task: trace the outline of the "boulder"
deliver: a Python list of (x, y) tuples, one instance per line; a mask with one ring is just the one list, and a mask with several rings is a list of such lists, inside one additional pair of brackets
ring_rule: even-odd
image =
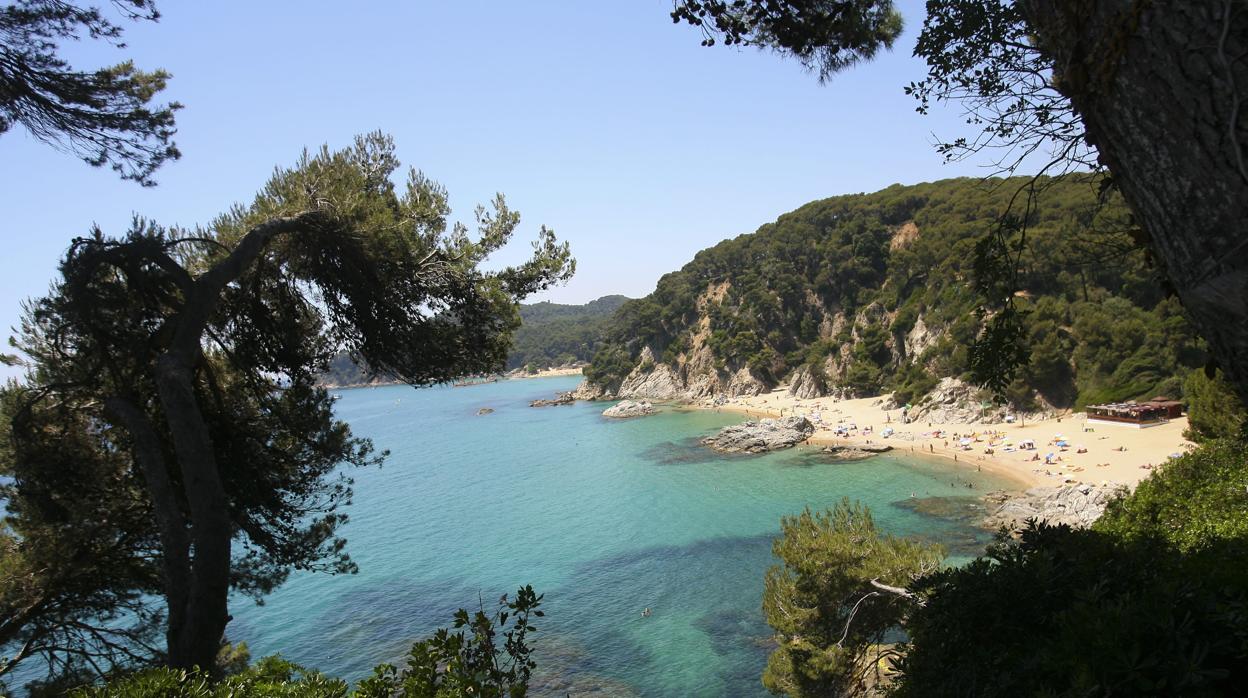
[(764, 419), (726, 427), (713, 436), (702, 439), (701, 443), (717, 451), (725, 453), (759, 453), (789, 448), (809, 438), (815, 430), (814, 425), (804, 417), (794, 416), (776, 419)]
[(1065, 524), (1075, 528), (1086, 528), (1099, 518), (1111, 500), (1128, 491), (1125, 486), (1118, 484), (1095, 485), (1076, 483), (1053, 487), (1039, 487), (1030, 489), (1023, 493), (994, 492), (984, 497), (990, 512), (984, 522), (984, 526), (994, 530), (1004, 526), (1013, 531), (1021, 530), (1028, 518), (1054, 525)]
[(606, 417), (617, 418), (627, 418), (645, 416), (653, 414), (657, 411), (649, 401), (641, 401), (625, 400), (603, 411), (602, 415)]

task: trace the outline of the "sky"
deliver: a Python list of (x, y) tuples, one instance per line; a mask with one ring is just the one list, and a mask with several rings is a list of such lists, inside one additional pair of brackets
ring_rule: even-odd
[(418, 168), (448, 188), (455, 218), (471, 223), (473, 208), (501, 191), (524, 218), (512, 244), (489, 262), (494, 265), (520, 262), (541, 224), (570, 242), (579, 267), (574, 280), (530, 299), (580, 304), (607, 294), (646, 295), (663, 274), (681, 267), (699, 250), (757, 227), (813, 199), (944, 178), (987, 175), (986, 160), (944, 165), (932, 142), (970, 133), (956, 106), (919, 116), (903, 86), (924, 76), (924, 64), (910, 55), (923, 16), (921, 0), (900, 1), (907, 28), (893, 50), (837, 76), (825, 86), (794, 61), (752, 49), (701, 47), (699, 30), (670, 21), (671, 0), (366, 2), (197, 2), (162, 0), (159, 23), (127, 24), (124, 50), (84, 41), (63, 51), (77, 68), (93, 68), (132, 58), (141, 69), (163, 68), (174, 75), (164, 99), (180, 101), (177, 142), (183, 157), (157, 171), (158, 187), (143, 188), (37, 141), (17, 127), (0, 138), (0, 329), (17, 326), (21, 300), (45, 294), (69, 242), (98, 224), (107, 234), (123, 234), (135, 214), (169, 225), (205, 224), (232, 204), (250, 200), (278, 165), (291, 165), (305, 147), (345, 147), (354, 135), (378, 129), (393, 134), (402, 164)]

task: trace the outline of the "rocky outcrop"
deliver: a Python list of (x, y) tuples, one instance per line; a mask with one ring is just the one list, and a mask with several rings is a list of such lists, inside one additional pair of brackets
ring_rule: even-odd
[(759, 453), (789, 448), (809, 438), (815, 430), (814, 425), (804, 417), (795, 416), (776, 419), (764, 419), (726, 427), (713, 436), (702, 439), (701, 443), (717, 451), (725, 453)]
[(558, 393), (556, 398), (548, 400), (544, 399), (535, 400), (530, 403), (530, 407), (540, 407), (564, 405), (574, 404), (575, 398), (572, 391)]
[(1127, 491), (1126, 486), (1115, 484), (1102, 485), (1078, 484), (1069, 484), (1064, 486), (1032, 488), (1021, 494), (1001, 492), (995, 492), (984, 497), (990, 511), (983, 526), (994, 530), (1004, 526), (1013, 531), (1020, 530), (1029, 518), (1054, 525), (1064, 524), (1077, 528), (1086, 528), (1099, 518), (1111, 500)]
[(649, 347), (644, 347), (639, 358), (639, 363), (622, 382), (616, 396), (622, 398), (647, 398), (667, 400), (684, 398), (685, 384), (668, 364), (656, 363), (654, 355)]
[(729, 380), (723, 391), (728, 397), (755, 396), (767, 391), (767, 386), (746, 367), (741, 367)]
[(865, 459), (881, 453), (893, 450), (891, 446), (879, 444), (857, 444), (842, 446), (827, 446), (821, 452), (833, 459), (843, 461), (853, 461)]
[(827, 395), (827, 387), (823, 377), (814, 371), (807, 365), (803, 365), (794, 371), (790, 378), (789, 383), (788, 393), (799, 399), (805, 399), (821, 397)]
[(614, 399), (614, 395), (609, 391), (600, 386), (590, 383), (586, 378), (570, 393), (575, 400), (607, 400)]
[(617, 418), (627, 418), (645, 416), (653, 414), (657, 411), (649, 401), (641, 401), (625, 400), (603, 411), (602, 415), (606, 417)]
[(908, 357), (920, 357), (926, 349), (936, 344), (942, 335), (938, 332), (931, 331), (925, 323), (923, 315), (919, 314), (914, 325), (906, 335), (903, 342), (904, 353)]

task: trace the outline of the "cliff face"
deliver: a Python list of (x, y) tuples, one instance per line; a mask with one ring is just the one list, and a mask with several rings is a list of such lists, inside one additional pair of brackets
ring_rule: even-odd
[[(612, 318), (607, 337), (591, 362), (582, 395), (693, 401), (758, 394), (784, 384), (799, 398), (827, 396), (863, 397), (892, 392), (898, 404), (913, 404), (918, 415), (937, 412), (960, 421), (985, 417), (984, 394), (968, 384), (968, 350), (982, 329), (981, 301), (971, 286), (976, 242), (997, 226), (1021, 180), (949, 180), (813, 202), (757, 230), (699, 252), (687, 266), (663, 277), (652, 295), (623, 304)], [(1089, 263), (1101, 245), (1122, 245), (1121, 227), (1128, 214), (1119, 204), (1097, 204), (1095, 178), (1074, 178), (1050, 184), (1029, 220), (1016, 300), (1026, 313), (1025, 339), (1032, 347), (1032, 362), (1006, 391), (1011, 413), (1036, 414), (1085, 402), (1179, 393), (1181, 376), (1204, 361), (1203, 349), (1173, 301), (1166, 299), (1142, 255), (1129, 249), (1112, 264)]]

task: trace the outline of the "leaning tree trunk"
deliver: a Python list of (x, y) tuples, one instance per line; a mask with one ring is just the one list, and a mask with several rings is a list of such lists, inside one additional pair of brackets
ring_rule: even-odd
[(1057, 88), (1070, 99), (1083, 120), (1088, 137), (1138, 218), (1181, 301), (1220, 366), (1243, 400), (1248, 401), (1248, 132), (1248, 2), (1238, 0), (1021, 0), (1041, 48), (1054, 60)]

